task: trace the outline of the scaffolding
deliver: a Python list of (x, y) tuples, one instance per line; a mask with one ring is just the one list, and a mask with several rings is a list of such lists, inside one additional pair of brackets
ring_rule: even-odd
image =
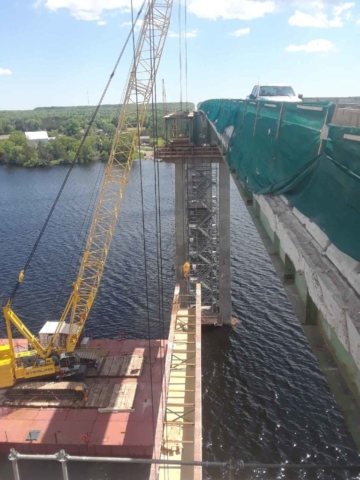
[[(222, 248), (220, 252), (220, 201), (224, 202), (228, 193), (227, 184), (220, 195), (220, 185), (222, 154), (217, 144), (212, 144), (206, 133), (206, 128), (201, 123), (201, 116), (194, 112), (181, 112), (167, 115), (166, 119), (167, 144), (158, 149), (157, 156), (166, 162), (175, 163), (175, 198), (176, 249), (177, 281), (183, 277), (182, 268), (185, 262), (189, 262), (191, 266), (186, 288), (186, 292), (190, 295), (195, 295), (197, 282), (202, 285), (202, 323), (211, 325), (220, 326), (224, 323), (230, 323), (231, 295), (227, 306), (227, 296), (223, 294), (220, 302), (220, 290), (226, 293), (226, 288), (230, 291), (230, 274), (222, 266), (222, 273), (220, 278), (220, 253), (228, 252), (227, 243), (230, 237), (226, 231), (222, 238)], [(222, 265), (230, 264), (230, 260), (226, 263), (223, 258)]]
[(186, 187), (186, 200), (185, 204), (187, 223), (187, 249), (191, 267), (189, 278), (189, 294), (195, 294), (197, 282), (202, 284), (202, 306), (204, 315), (212, 317), (217, 316), (219, 312), (219, 194), (218, 190), (219, 164), (206, 161), (202, 163), (185, 163)]

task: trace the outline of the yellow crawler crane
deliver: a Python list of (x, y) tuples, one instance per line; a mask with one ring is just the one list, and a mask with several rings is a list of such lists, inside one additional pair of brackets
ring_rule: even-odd
[[(9, 344), (0, 348), (0, 388), (11, 387), (19, 379), (34, 379), (54, 375), (65, 377), (71, 376), (82, 370), (81, 361), (74, 351), (77, 345), (97, 292), (100, 283), (131, 170), (135, 151), (138, 144), (138, 136), (143, 126), (155, 82), (157, 72), (170, 22), (173, 0), (149, 0), (144, 20), (135, 49), (133, 62), (124, 92), (121, 111), (109, 158), (77, 278), (73, 285), (73, 290), (59, 321), (55, 332), (48, 346), (45, 349), (12, 309), (10, 299), (3, 309), (7, 330)], [(33, 350), (18, 353), (14, 352), (11, 326), (16, 328), (24, 338), (28, 341)], [(69, 323), (69, 332), (65, 348), (57, 345), (57, 339), (65, 323)], [(128, 118), (129, 108), (132, 104), (136, 107), (138, 114), (138, 125), (130, 124)], [(24, 271), (19, 274), (19, 283), (23, 281)]]

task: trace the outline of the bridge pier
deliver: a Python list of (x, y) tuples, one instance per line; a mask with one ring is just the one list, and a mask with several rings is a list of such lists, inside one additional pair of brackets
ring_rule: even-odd
[[(169, 141), (166, 146), (158, 149), (158, 157), (167, 162), (175, 164), (175, 230), (176, 252), (176, 281), (181, 285), (181, 294), (191, 295), (195, 293), (196, 283), (202, 283), (202, 323), (216, 325), (231, 324), (231, 287), (230, 264), (230, 174), (218, 147), (210, 144), (208, 125), (199, 113), (186, 113), (172, 114), (166, 117), (166, 137)], [(190, 271), (187, 280), (184, 279), (183, 266), (187, 261), (190, 265)]]
[(318, 310), (314, 302), (309, 294), (307, 293), (306, 303), (306, 307), (305, 324), (308, 325), (317, 325), (318, 314)]

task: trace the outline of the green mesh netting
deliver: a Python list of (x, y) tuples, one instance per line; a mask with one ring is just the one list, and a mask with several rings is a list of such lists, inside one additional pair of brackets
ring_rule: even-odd
[[(353, 127), (341, 127), (330, 124), (334, 109), (334, 104), (328, 103), (281, 103), (262, 101), (211, 100), (201, 103), (198, 109), (203, 111), (214, 125), (219, 133), (232, 132), (229, 144), (227, 158), (230, 169), (237, 174), (248, 190), (258, 194), (284, 194), (296, 208), (318, 225), (341, 251), (360, 261), (360, 143), (356, 138), (360, 133), (360, 129)], [(324, 125), (328, 126), (327, 140), (321, 140), (321, 135)]]

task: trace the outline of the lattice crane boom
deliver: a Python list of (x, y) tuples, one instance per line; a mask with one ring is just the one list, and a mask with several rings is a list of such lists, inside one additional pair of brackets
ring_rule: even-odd
[[(73, 285), (73, 290), (62, 314), (56, 330), (47, 348), (42, 347), (35, 337), (24, 325), (11, 308), (11, 301), (4, 307), (4, 311), (10, 344), (12, 340), (10, 324), (12, 323), (29, 342), (39, 355), (46, 360), (55, 349), (56, 340), (65, 322), (69, 319), (70, 325), (65, 352), (73, 352), (78, 342), (98, 290), (100, 283), (131, 170), (132, 169), (134, 153), (138, 144), (138, 135), (143, 126), (152, 93), (170, 22), (173, 0), (150, 0), (148, 5), (135, 50), (134, 58), (124, 92), (121, 111), (102, 185), (99, 194), (78, 275)], [(135, 105), (138, 112), (138, 125), (130, 124), (128, 116), (130, 105)]]

